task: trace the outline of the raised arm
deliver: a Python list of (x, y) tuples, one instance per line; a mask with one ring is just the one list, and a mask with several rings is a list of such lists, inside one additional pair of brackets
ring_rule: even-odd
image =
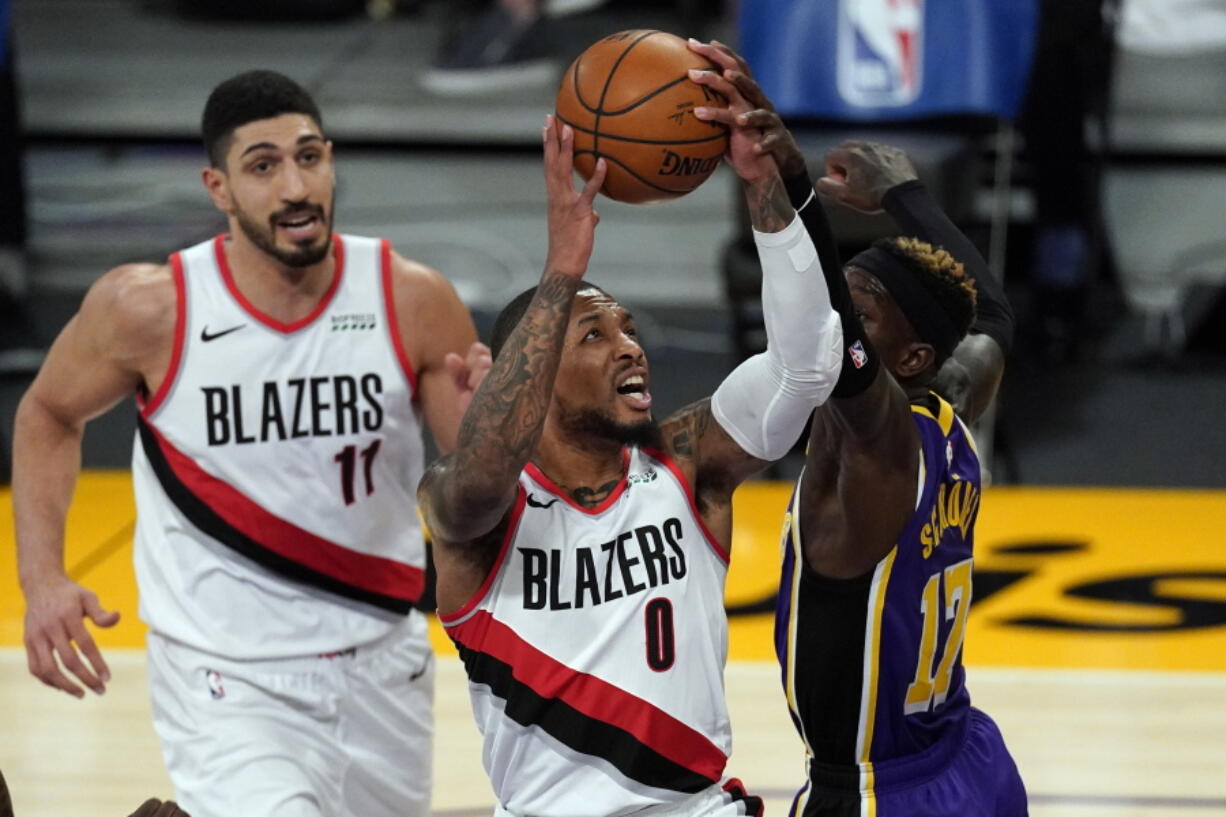
[(967, 274), (974, 280), (978, 294), (975, 324), (940, 373), (937, 386), (953, 403), (960, 416), (972, 423), (988, 408), (998, 389), (1014, 333), (1014, 315), (1000, 283), (975, 245), (945, 214), (920, 181), (906, 153), (897, 147), (862, 141), (848, 141), (827, 153), (825, 178), (818, 180), (817, 189), (840, 203), (863, 212), (888, 212), (903, 233), (943, 248), (964, 265)]
[(726, 378), (710, 400), (709, 411), (716, 423), (707, 422), (707, 403), (697, 404), (664, 423), (665, 439), (679, 456), (694, 458), (698, 490), (712, 498), (729, 498), (733, 488), (767, 462), (781, 458), (799, 438), (814, 407), (826, 399), (838, 373), (840, 334), (839, 319), (831, 308), (816, 249), (790, 202), (774, 158), (758, 146), (763, 131), (741, 119), (753, 107), (741, 94), (733, 78), (747, 70), (742, 60), (722, 45), (691, 42), (691, 48), (712, 60), (722, 71), (692, 72), (693, 79), (728, 99), (728, 108), (698, 108), (695, 116), (727, 125), (730, 137), (727, 161), (741, 181), (763, 272), (762, 302), (767, 338), (767, 350), (743, 363)]
[(445, 607), (447, 598), (466, 598), (479, 584), (493, 555), (481, 546), (511, 508), (519, 474), (535, 450), (548, 410), (572, 303), (589, 260), (598, 218), (592, 203), (603, 182), (605, 170), (603, 159), (581, 194), (573, 186), (573, 131), (549, 116), (544, 132), (545, 179), (548, 198), (549, 249), (545, 269), (532, 301), (477, 390), (461, 424), (454, 453), (438, 459), (427, 471), (418, 490), (421, 506), (438, 548), (440, 608)]
[(169, 364), (176, 316), (174, 285), (168, 267), (134, 265), (113, 270), (97, 281), (87, 294), (80, 309), (55, 340), (40, 371), (22, 399), (15, 418), (13, 466), (13, 498), (20, 582), (26, 603), (24, 640), (30, 672), (44, 683), (80, 698), (85, 693), (70, 676), (101, 695), (110, 672), (82, 619), (88, 618), (100, 627), (116, 624), (119, 614), (104, 610), (95, 594), (68, 578), (64, 562), (65, 521), (80, 467), (83, 425), (141, 387), (153, 389)]

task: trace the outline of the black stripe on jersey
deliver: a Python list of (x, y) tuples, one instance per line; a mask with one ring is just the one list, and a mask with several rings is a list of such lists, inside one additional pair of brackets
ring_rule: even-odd
[(316, 571), (266, 548), (229, 524), (183, 484), (168, 463), (145, 421), (138, 417), (138, 427), (142, 448), (155, 474), (167, 496), (193, 525), (210, 537), (267, 568), (294, 581), (313, 586), (337, 595), (396, 613), (407, 614), (414, 607), (410, 601), (362, 589)]
[(541, 697), (534, 689), (514, 678), (511, 666), (488, 654), (473, 650), (457, 643), (457, 647), (471, 683), (489, 686), (493, 694), (504, 701), (506, 716), (522, 725), (539, 728), (575, 751), (605, 760), (629, 779), (651, 787), (689, 793), (695, 793), (709, 788), (714, 781), (688, 769), (661, 755), (621, 728), (590, 717), (558, 699)]
[(794, 672), (796, 701), (806, 737), (817, 761), (833, 764), (853, 764), (857, 762), (856, 747), (861, 706), (867, 607), (873, 576), (872, 571), (858, 579), (836, 580), (819, 576), (806, 567), (797, 567), (803, 571), (796, 598), (796, 634)]

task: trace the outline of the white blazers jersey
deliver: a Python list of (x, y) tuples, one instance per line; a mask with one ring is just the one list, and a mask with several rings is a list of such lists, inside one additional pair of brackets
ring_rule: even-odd
[(660, 452), (634, 449), (627, 453), (627, 475), (612, 494), (595, 509), (581, 508), (531, 463), (521, 475), (515, 502), (498, 559), (479, 592), (460, 611), (441, 617), (466, 667), (475, 717), (484, 737), (483, 760), (499, 802), (512, 814), (539, 817), (608, 817), (681, 801), (720, 782), (732, 742), (723, 686), (728, 631), (722, 602), (728, 557), (706, 530), (698, 514), (688, 482), (675, 464)]
[(384, 637), (410, 610), (424, 588), (424, 544), (414, 496), (423, 468), (421, 425), (414, 399), (415, 376), (404, 353), (391, 295), (391, 250), (386, 241), (339, 235), (332, 238), (337, 269), (332, 284), (310, 315), (289, 325), (261, 313), (236, 287), (224, 254), (225, 235), (171, 256), (179, 307), (173, 359), (159, 392), (141, 399), (133, 471), (138, 515), (135, 556), (142, 617), (155, 632), (197, 649), (237, 659), (273, 659), (342, 651)]

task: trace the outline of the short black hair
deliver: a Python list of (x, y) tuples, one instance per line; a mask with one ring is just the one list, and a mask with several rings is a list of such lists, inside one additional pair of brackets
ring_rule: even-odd
[[(534, 286), (517, 295), (502, 309), (495, 320), (491, 333), (489, 345), (492, 357), (496, 359), (503, 346), (522, 318), (536, 293), (538, 287)], [(583, 279), (577, 291), (594, 290), (605, 292), (602, 288)]]
[(207, 101), (202, 116), (202, 138), (211, 166), (219, 168), (223, 167), (230, 140), (235, 130), (245, 124), (290, 113), (304, 114), (312, 118), (322, 131), (322, 116), (311, 95), (295, 81), (275, 71), (261, 69), (243, 72), (223, 82), (214, 88)]

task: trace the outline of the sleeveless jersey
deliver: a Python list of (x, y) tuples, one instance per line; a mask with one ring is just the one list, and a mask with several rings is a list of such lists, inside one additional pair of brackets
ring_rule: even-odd
[(391, 297), (391, 255), (387, 241), (334, 235), (336, 270), (333, 282), (311, 314), (289, 325), (258, 311), (233, 283), (221, 235), (170, 257), (179, 304), (173, 358), (163, 383), (152, 397), (142, 397), (132, 466), (138, 515), (135, 552), (141, 615), (154, 631), (194, 648), (236, 659), (273, 659), (343, 651), (384, 637), (408, 613), (424, 587), (424, 544), (414, 496), (423, 468), (421, 424), (415, 398), (415, 377), (403, 349)]
[(856, 784), (871, 793), (873, 764), (918, 753), (964, 727), (970, 706), (960, 654), (972, 595), (972, 553), (974, 525), (980, 498), (980, 466), (971, 435), (948, 403), (933, 395), (910, 406), (921, 441), (916, 508), (894, 547), (869, 575), (852, 581), (821, 578), (805, 566), (801, 546), (798, 490), (793, 494), (783, 531), (783, 571), (776, 616), (775, 643), (790, 712), (812, 761), (818, 764), (856, 767)]
[(728, 557), (701, 522), (688, 481), (670, 458), (655, 450), (629, 449), (624, 480), (599, 507), (585, 510), (531, 463), (521, 475), (515, 502), (497, 561), (478, 593), (460, 611), (440, 617), (459, 651), (468, 675), (473, 711), (484, 738), (483, 761), (498, 800), (510, 813), (540, 817), (610, 817), (682, 800), (719, 783), (732, 745), (722, 683), (728, 630), (722, 601)]

